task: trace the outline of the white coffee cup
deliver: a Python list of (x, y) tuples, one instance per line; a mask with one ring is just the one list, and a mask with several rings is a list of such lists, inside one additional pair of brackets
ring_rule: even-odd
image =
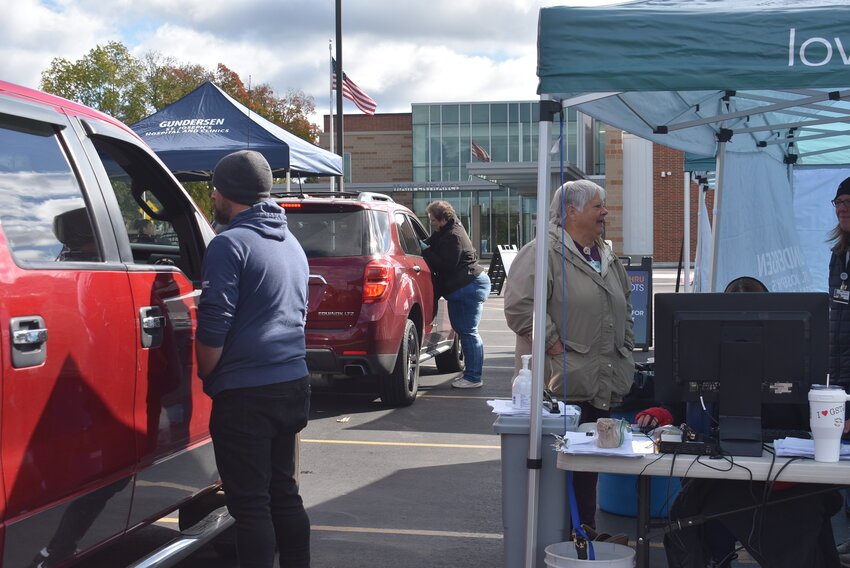
[(839, 462), (841, 436), (843, 432), (845, 419), (845, 404), (850, 398), (842, 387), (833, 385), (812, 385), (808, 395), (810, 410), (810, 426), (814, 443), (814, 460), (821, 462)]

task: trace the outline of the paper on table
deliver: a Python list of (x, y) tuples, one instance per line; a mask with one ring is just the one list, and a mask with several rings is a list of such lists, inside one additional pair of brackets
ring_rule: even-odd
[[(488, 400), (487, 404), (493, 408), (493, 412), (500, 415), (509, 416), (529, 416), (529, 410), (523, 410), (514, 408), (511, 400), (498, 399), (496, 400)], [(579, 408), (573, 405), (565, 406), (564, 403), (559, 401), (560, 414), (548, 414), (548, 416), (571, 416), (580, 414)]]
[(563, 437), (565, 443), (559, 447), (559, 451), (567, 454), (628, 457), (640, 457), (654, 453), (654, 442), (644, 435), (635, 436), (627, 432), (622, 446), (615, 448), (598, 448), (596, 436), (589, 436), (584, 432), (566, 432)]
[[(804, 439), (789, 437), (774, 440), (773, 444), (777, 456), (786, 457), (803, 457), (814, 458), (814, 441), (810, 439)], [(850, 460), (850, 445), (842, 444), (840, 448), (839, 460)]]

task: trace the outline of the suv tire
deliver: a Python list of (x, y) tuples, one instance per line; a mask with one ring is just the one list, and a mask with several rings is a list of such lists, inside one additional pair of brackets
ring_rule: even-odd
[(390, 374), (379, 378), (380, 395), (384, 404), (391, 406), (409, 406), (414, 402), (418, 391), (419, 369), (419, 347), (420, 343), (417, 330), (413, 322), (408, 319), (405, 324), (404, 332), (395, 365)]
[(459, 337), (456, 334), (451, 349), (443, 353), (435, 355), (435, 362), (437, 369), (440, 373), (451, 373), (462, 372), (465, 368), (464, 356)]

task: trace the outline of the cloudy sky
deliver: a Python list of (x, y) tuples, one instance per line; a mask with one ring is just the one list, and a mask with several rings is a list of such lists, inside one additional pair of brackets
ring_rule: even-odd
[[(328, 72), (329, 41), (335, 38), (335, 0), (108, 0), (16, 0), (0, 21), (0, 59), (4, 62), (0, 79), (38, 88), (41, 73), (56, 56), (75, 61), (96, 46), (117, 39), (139, 57), (151, 49), (184, 63), (196, 63), (211, 68), (221, 62), (238, 73), (245, 82), (268, 83), (280, 96), (295, 88), (313, 96), (317, 109), (316, 120), (329, 109)], [(539, 7), (553, 5), (582, 5), (618, 3), (612, 0), (343, 0), (343, 61), (347, 75), (378, 102), (378, 112), (410, 112), (410, 103), (495, 100), (528, 100), (536, 97), (536, 30)], [(345, 100), (345, 113), (358, 112), (352, 103)]]

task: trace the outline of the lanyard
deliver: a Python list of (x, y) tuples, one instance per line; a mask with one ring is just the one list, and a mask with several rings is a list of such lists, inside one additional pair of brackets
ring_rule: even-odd
[(839, 276), (841, 280), (841, 285), (840, 290), (847, 290), (847, 286), (848, 272), (847, 274), (848, 267), (848, 263), (850, 263), (850, 250), (848, 250), (845, 255), (845, 264), (844, 269)]

